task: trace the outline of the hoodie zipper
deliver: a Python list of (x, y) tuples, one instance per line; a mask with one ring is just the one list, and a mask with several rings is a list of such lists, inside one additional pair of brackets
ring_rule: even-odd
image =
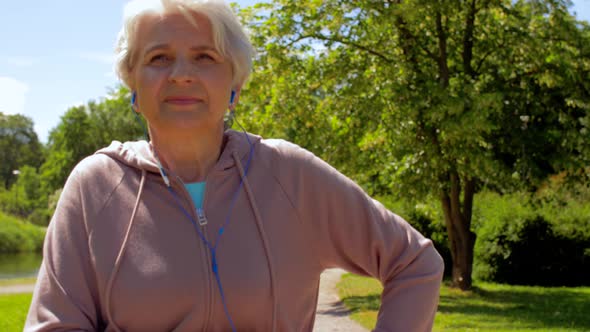
[[(208, 300), (207, 313), (203, 330), (207, 331), (211, 319), (213, 303), (213, 293), (214, 291), (213, 286), (213, 282), (211, 276), (213, 273), (212, 268), (211, 253), (209, 247), (205, 243), (201, 243), (206, 251), (206, 269), (208, 285)], [(207, 219), (203, 208), (196, 208), (195, 211), (197, 212), (198, 222), (201, 228), (202, 234), (204, 238), (208, 241), (207, 232)], [(203, 201), (203, 207), (205, 200), (205, 194), (204, 192)], [(192, 199), (191, 197), (191, 205), (192, 203)]]
[[(211, 277), (213, 274), (212, 266), (211, 253), (210, 249), (205, 244), (206, 250), (207, 263), (206, 269), (208, 276), (208, 299), (209, 304), (207, 307), (207, 314), (205, 322), (205, 328), (202, 330), (208, 331), (213, 311), (214, 295), (214, 282)], [(196, 208), (197, 215), (199, 224), (203, 233), (204, 238), (208, 241), (207, 232), (207, 227), (208, 221), (205, 212), (204, 207), (206, 202), (207, 194), (207, 187), (206, 185), (203, 195), (202, 208)], [(206, 183), (209, 182), (209, 176), (207, 176), (205, 180)], [(191, 201), (192, 204), (192, 198)]]
[[(210, 250), (206, 244), (198, 237), (199, 244), (205, 251), (205, 267), (207, 283), (207, 290), (208, 304), (206, 311), (204, 329), (202, 330), (207, 330), (211, 319), (213, 302), (213, 291), (211, 274), (213, 274), (212, 269), (211, 255)], [(181, 188), (184, 194), (188, 198), (192, 211), (196, 212), (198, 225), (200, 225), (202, 234), (205, 240), (209, 241), (207, 234), (207, 219), (205, 213), (204, 208), (196, 208), (192, 199), (192, 198), (188, 192), (184, 183), (180, 177), (176, 176), (176, 180), (181, 183)], [(205, 187), (205, 191), (203, 195), (203, 207), (205, 202), (207, 187)]]
[[(207, 219), (204, 213), (204, 209), (202, 208), (197, 208), (196, 211), (198, 218), (198, 224), (204, 228), (207, 224)], [(206, 239), (206, 235), (205, 232), (203, 235), (204, 235)]]

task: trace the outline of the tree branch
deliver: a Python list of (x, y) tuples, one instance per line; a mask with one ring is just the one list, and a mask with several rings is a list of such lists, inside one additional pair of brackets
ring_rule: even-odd
[(440, 77), (439, 79), (440, 85), (444, 88), (448, 87), (450, 76), (447, 60), (447, 38), (442, 21), (442, 15), (439, 8), (436, 14), (436, 26), (438, 38), (439, 52), (438, 61), (439, 73)]
[(420, 69), (420, 65), (413, 51), (411, 43), (415, 39), (409, 30), (407, 29), (405, 21), (403, 20), (401, 16), (397, 16), (396, 21), (397, 27), (400, 33), (400, 41), (402, 50), (404, 54), (408, 59), (408, 60), (412, 65), (415, 72), (420, 74), (422, 72)]
[[(480, 71), (483, 64), (487, 57), (496, 51), (498, 49), (490, 49), (480, 60), (475, 70), (475, 74), (478, 75), (482, 74), (480, 72)], [(504, 45), (503, 44), (499, 46), (499, 48), (503, 48)]]
[(463, 64), (465, 73), (471, 78), (475, 78), (475, 72), (473, 69), (471, 62), (473, 58), (473, 47), (474, 43), (473, 39), (475, 20), (475, 16), (477, 11), (476, 4), (476, 0), (471, 0), (468, 13), (466, 17), (464, 37), (463, 40)]
[(346, 45), (352, 46), (356, 48), (364, 51), (379, 58), (388, 63), (394, 63), (394, 60), (389, 58), (383, 54), (372, 49), (368, 47), (357, 43), (332, 36), (333, 37), (326, 36), (319, 34), (309, 34), (307, 35), (303, 35), (287, 44), (287, 46), (291, 46), (296, 43), (302, 40), (309, 38), (327, 41), (336, 42)]

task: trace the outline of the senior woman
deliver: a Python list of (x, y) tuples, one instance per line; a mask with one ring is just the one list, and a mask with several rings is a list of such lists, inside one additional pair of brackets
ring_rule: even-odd
[(291, 143), (224, 129), (224, 115), (237, 106), (242, 85), (249, 74), (253, 49), (231, 9), (224, 2), (200, 0), (131, 1), (125, 8), (124, 25), (117, 41), (117, 72), (133, 92), (133, 110), (147, 119), (150, 141), (115, 143), (80, 162), (69, 177), (47, 232), (43, 261), (24, 330), (30, 331), (309, 331), (313, 328), (320, 275), (326, 268), (339, 267), (354, 273), (375, 277), (384, 284), (376, 331), (430, 331), (436, 310), (443, 265), (431, 242), (362, 191), (357, 185), (311, 153)]

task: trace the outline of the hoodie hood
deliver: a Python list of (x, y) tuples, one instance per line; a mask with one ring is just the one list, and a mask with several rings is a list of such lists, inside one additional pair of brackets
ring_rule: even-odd
[[(129, 166), (152, 173), (159, 173), (158, 163), (154, 156), (152, 144), (144, 140), (136, 141), (122, 143), (118, 141), (114, 141), (107, 147), (97, 151), (96, 154), (104, 154)], [(260, 136), (232, 130), (228, 130), (224, 133), (223, 142), (223, 149), (219, 158), (212, 171), (217, 171), (235, 167), (234, 152), (238, 155), (240, 159), (244, 164), (247, 159), (251, 143), (254, 147), (261, 140)]]

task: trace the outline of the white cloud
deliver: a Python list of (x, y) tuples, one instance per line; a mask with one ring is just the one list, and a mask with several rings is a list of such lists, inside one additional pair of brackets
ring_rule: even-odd
[(2, 112), (5, 114), (15, 114), (17, 113), (24, 114), (25, 97), (30, 87), (25, 83), (10, 77), (0, 77), (0, 112)]
[(112, 65), (113, 64), (115, 59), (114, 54), (107, 53), (93, 52), (83, 52), (79, 54), (79, 57), (85, 60), (87, 60), (104, 64)]
[(0, 56), (0, 61), (3, 63), (19, 67), (28, 67), (32, 66), (39, 61), (38, 60), (38, 59), (32, 57), (22, 56)]

